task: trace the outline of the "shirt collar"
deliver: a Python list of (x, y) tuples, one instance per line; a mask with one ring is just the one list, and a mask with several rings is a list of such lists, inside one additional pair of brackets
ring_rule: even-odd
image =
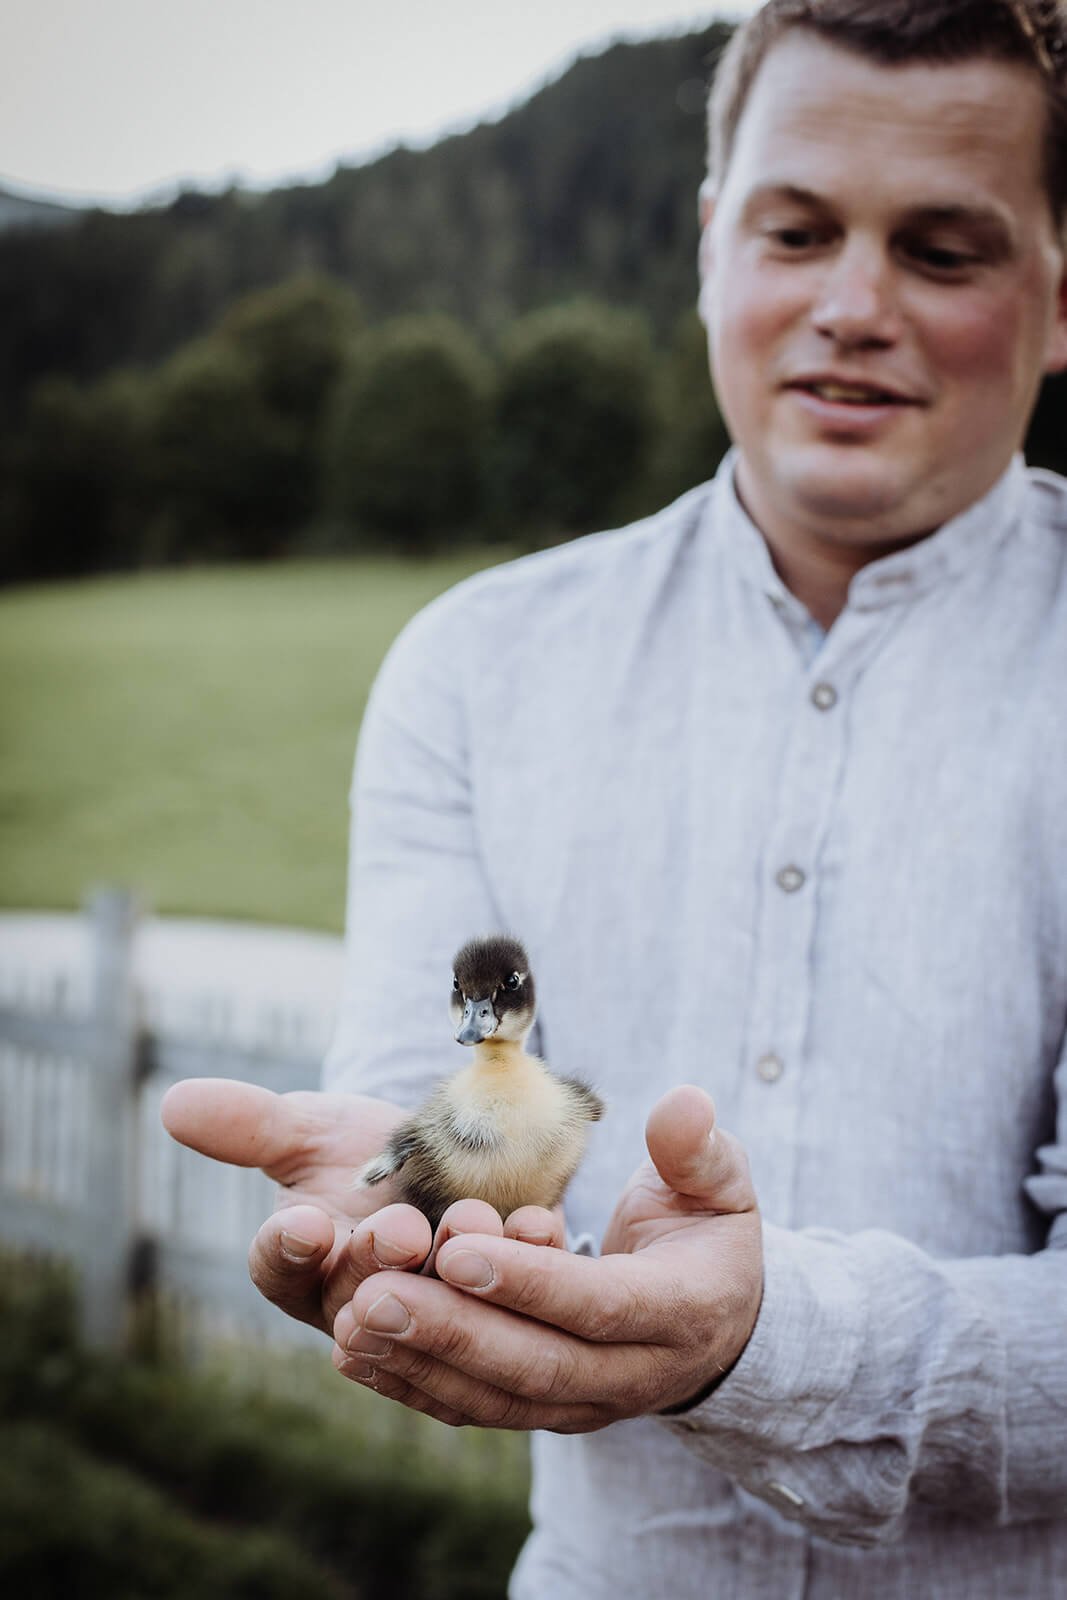
[[(914, 597), (969, 570), (993, 551), (1018, 521), (1027, 482), (1024, 458), (1018, 454), (987, 495), (918, 544), (868, 563), (850, 583), (848, 603), (853, 610), (873, 611)], [(713, 520), (716, 536), (744, 579), (766, 593), (777, 610), (804, 619), (808, 613), (776, 573), (766, 542), (739, 501), (734, 483), (737, 451), (731, 449), (718, 470), (705, 515)]]

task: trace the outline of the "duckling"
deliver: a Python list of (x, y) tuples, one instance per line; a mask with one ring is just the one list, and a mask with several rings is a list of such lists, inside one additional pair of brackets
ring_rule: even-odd
[(396, 1176), (401, 1198), (421, 1209), (435, 1230), (445, 1209), (458, 1198), (483, 1198), (505, 1217), (520, 1205), (531, 1204), (552, 1208), (559, 1202), (584, 1153), (589, 1123), (600, 1119), (604, 1109), (601, 1099), (582, 1081), (557, 1074), (523, 1048), (535, 1018), (535, 987), (526, 952), (518, 940), (502, 935), (468, 941), (455, 956), (450, 1008), (457, 1042), (474, 1048), (474, 1061), (437, 1086), (419, 1110), (394, 1130), (383, 1152), (360, 1169), (356, 1181), (370, 1186)]

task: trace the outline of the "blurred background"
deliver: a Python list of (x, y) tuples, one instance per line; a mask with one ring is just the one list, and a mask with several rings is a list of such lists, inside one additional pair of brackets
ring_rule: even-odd
[[(0, 1242), (0, 1577), (16, 1594), (358, 1596), (384, 1584), (393, 1596), (499, 1596), (525, 1526), (523, 1440), (448, 1433), (334, 1378), (322, 1339), (265, 1312), (245, 1280), (244, 1251), (272, 1196), (257, 1174), (223, 1172), (164, 1141), (158, 1099), (174, 1077), (212, 1072), (289, 1088), (314, 1086), (340, 984), (349, 773), (363, 704), (381, 655), (406, 619), (437, 592), (477, 567), (649, 512), (712, 474), (726, 444), (693, 305), (706, 83), (734, 19), (748, 10), (606, 0), (383, 5), (362, 0), (189, 0), (181, 7), (128, 0), (4, 0), (0, 88)], [(1027, 445), (1031, 461), (1067, 470), (1067, 388), (1048, 383)]]

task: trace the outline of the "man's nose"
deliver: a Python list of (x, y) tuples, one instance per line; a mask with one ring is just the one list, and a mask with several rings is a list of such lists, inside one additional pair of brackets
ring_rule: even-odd
[(816, 330), (847, 349), (870, 345), (883, 346), (894, 343), (900, 333), (900, 315), (893, 262), (879, 249), (867, 244), (846, 245), (827, 268), (812, 310), (812, 320)]

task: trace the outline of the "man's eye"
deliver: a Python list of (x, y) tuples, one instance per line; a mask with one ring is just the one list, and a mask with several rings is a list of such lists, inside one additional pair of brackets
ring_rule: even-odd
[(772, 244), (786, 253), (798, 253), (810, 249), (819, 242), (815, 228), (798, 225), (789, 225), (787, 226), (771, 226), (766, 231), (766, 236)]
[(946, 246), (919, 243), (912, 246), (910, 252), (913, 259), (926, 270), (936, 274), (947, 275), (962, 274), (977, 265), (979, 258), (971, 252)]

